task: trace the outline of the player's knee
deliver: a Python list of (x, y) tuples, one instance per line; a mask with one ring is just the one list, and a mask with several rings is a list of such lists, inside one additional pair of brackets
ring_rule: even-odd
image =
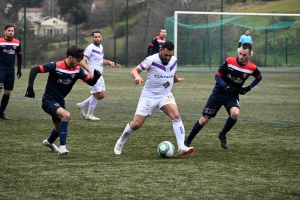
[(209, 122), (210, 118), (208, 117), (202, 116), (199, 121), (199, 124), (203, 127), (204, 126)]
[(140, 122), (136, 121), (132, 121), (131, 123), (130, 121), (130, 127), (132, 130), (136, 130), (141, 127), (142, 124)]
[(65, 111), (62, 116), (62, 120), (65, 121), (69, 121), (71, 116), (70, 113), (71, 112)]
[(7, 96), (10, 96), (11, 94), (11, 90), (4, 90), (4, 94)]
[(98, 100), (100, 100), (104, 98), (105, 96), (104, 92), (99, 92), (101, 93), (97, 93), (93, 94), (93, 97)]
[(240, 110), (239, 109), (234, 107), (234, 109), (233, 107), (230, 111), (230, 117), (235, 120), (238, 119), (240, 112)]

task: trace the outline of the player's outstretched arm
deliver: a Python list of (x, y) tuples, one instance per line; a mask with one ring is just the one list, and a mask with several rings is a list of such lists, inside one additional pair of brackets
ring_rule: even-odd
[(112, 61), (103, 59), (103, 64), (106, 65), (110, 65), (111, 67), (115, 67), (115, 63)]
[(32, 98), (36, 97), (35, 96), (35, 93), (33, 89), (34, 81), (37, 75), (37, 74), (41, 72), (40, 69), (40, 67), (38, 66), (34, 67), (30, 70), (30, 71), (28, 83), (28, 86), (26, 92), (25, 97)]

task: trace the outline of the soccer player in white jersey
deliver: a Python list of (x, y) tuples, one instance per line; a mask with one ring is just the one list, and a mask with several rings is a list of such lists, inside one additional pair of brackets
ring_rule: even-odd
[[(93, 42), (85, 49), (84, 56), (83, 60), (79, 63), (86, 69), (90, 68), (92, 72), (94, 69), (98, 70), (102, 75), (103, 73), (103, 65), (109, 65), (113, 67), (115, 66), (115, 63), (109, 60), (104, 59), (104, 50), (102, 44), (101, 46), (101, 41), (102, 39), (100, 31), (94, 31), (93, 30), (92, 35)], [(100, 120), (100, 118), (94, 116), (94, 111), (97, 104), (99, 100), (103, 99), (105, 96), (105, 84), (103, 76), (101, 76), (98, 81), (94, 86), (89, 86), (91, 90), (92, 95), (82, 102), (76, 104), (76, 107), (80, 110), (80, 114), (88, 120)], [(87, 114), (85, 114), (85, 107), (88, 106)], [(93, 76), (90, 72), (90, 76), (92, 77)]]
[(171, 118), (178, 146), (178, 155), (182, 157), (193, 152), (195, 147), (188, 147), (184, 145), (185, 131), (174, 97), (171, 91), (173, 83), (180, 82), (184, 79), (176, 76), (177, 58), (173, 56), (174, 44), (167, 40), (162, 46), (159, 53), (149, 56), (141, 63), (131, 71), (131, 74), (134, 79), (135, 84), (140, 84), (144, 81), (139, 74), (143, 71), (148, 71), (148, 77), (141, 94), (133, 120), (126, 126), (122, 134), (116, 143), (114, 150), (115, 155), (121, 155), (123, 147), (128, 137), (134, 133), (139, 128), (140, 128), (147, 118), (152, 114), (153, 110), (157, 107)]

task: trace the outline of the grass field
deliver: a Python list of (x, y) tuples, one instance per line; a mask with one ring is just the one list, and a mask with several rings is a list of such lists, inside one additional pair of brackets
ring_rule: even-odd
[[(53, 127), (51, 119), (41, 108), (41, 100), (48, 74), (38, 74), (35, 84), (36, 99), (24, 99), (29, 70), (24, 68), (22, 78), (15, 81), (15, 88), (5, 113), (13, 119), (8, 121), (0, 120), (1, 151), (0, 176), (0, 199), (131, 199), (274, 199), (300, 199), (300, 142), (299, 138), (300, 128), (300, 70), (286, 71), (270, 71), (262, 70), (263, 80), (258, 86), (246, 95), (240, 97), (241, 113), (238, 123), (227, 135), (229, 150), (223, 150), (217, 137), (227, 117), (224, 107), (219, 113), (201, 132), (192, 143), (196, 152), (183, 158), (175, 156), (170, 159), (161, 159), (155, 149), (161, 141), (168, 140), (176, 144), (171, 121), (163, 114), (156, 111), (136, 133), (128, 139), (121, 156), (114, 155), (113, 150), (115, 143), (127, 123), (132, 120), (142, 87), (135, 85), (129, 73), (130, 69), (119, 68), (115, 69), (105, 68), (104, 77), (106, 82), (107, 96), (97, 106), (95, 116), (101, 117), (101, 121), (86, 121), (80, 116), (75, 104), (90, 96), (87, 85), (78, 81), (66, 100), (66, 107), (71, 113), (67, 145), (71, 156), (60, 159), (57, 154), (50, 151), (41, 144), (48, 136)], [(178, 75), (185, 78), (184, 82), (175, 84), (173, 90), (185, 127), (187, 135), (198, 118), (213, 87), (215, 70), (203, 71), (193, 72), (179, 71)], [(245, 84), (250, 84), (251, 78)]]

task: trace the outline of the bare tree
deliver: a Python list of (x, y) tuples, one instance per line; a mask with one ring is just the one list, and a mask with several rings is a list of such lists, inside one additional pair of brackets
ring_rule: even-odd
[(43, 0), (42, 7), (44, 10), (44, 16), (52, 16), (57, 17), (59, 14), (59, 8), (57, 4), (57, 0)]

